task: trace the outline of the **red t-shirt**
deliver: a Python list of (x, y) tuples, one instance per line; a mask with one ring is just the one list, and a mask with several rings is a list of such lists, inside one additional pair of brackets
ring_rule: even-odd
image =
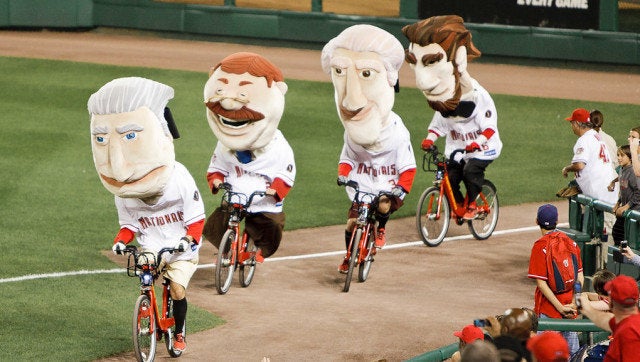
[[(546, 256), (546, 249), (547, 241), (551, 234), (555, 232), (561, 234), (566, 238), (570, 238), (563, 233), (558, 231), (553, 231), (546, 234), (536, 241), (533, 246), (531, 252), (528, 273), (528, 278), (535, 279), (548, 280)], [(534, 299), (535, 297), (534, 311), (539, 315), (544, 314), (551, 318), (561, 319), (563, 317), (537, 287), (536, 287)], [(564, 293), (556, 294), (557, 299), (564, 305), (572, 303), (573, 299), (573, 291), (569, 291)], [(578, 271), (581, 272), (583, 270), (579, 247), (574, 241), (573, 243), (578, 262)]]
[(613, 332), (613, 336), (603, 362), (627, 362), (638, 361), (640, 358), (640, 314), (635, 314), (628, 317), (616, 324), (615, 318), (613, 316), (608, 323)]

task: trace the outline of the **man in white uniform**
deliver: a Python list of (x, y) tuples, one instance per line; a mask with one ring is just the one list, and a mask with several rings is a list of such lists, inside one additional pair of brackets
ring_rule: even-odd
[(200, 194), (192, 177), (183, 165), (175, 161), (172, 133), (166, 117), (171, 113), (165, 107), (174, 94), (174, 90), (168, 86), (145, 78), (132, 77), (115, 79), (106, 84), (89, 98), (88, 108), (91, 118), (92, 149), (95, 166), (105, 188), (114, 195), (121, 229), (114, 240), (112, 250), (117, 254), (121, 254), (129, 242), (136, 238), (143, 250), (156, 253), (162, 248), (171, 246), (181, 252), (163, 255), (163, 259), (167, 264), (164, 272), (170, 283), (175, 324), (173, 347), (177, 353), (185, 350), (184, 328), (187, 310), (186, 288), (197, 267), (201, 235), (204, 222), (204, 207)]
[[(277, 128), (284, 109), (287, 86), (280, 70), (268, 60), (258, 54), (242, 52), (233, 54), (223, 59), (212, 71), (204, 89), (204, 99), (207, 109), (206, 113), (209, 124), (218, 141), (207, 172), (207, 179), (213, 194), (217, 193), (222, 182), (230, 183), (234, 191), (249, 195), (255, 191), (266, 191), (267, 197), (254, 197), (245, 220), (245, 230), (256, 248), (254, 256), (257, 263), (274, 254), (279, 247), (285, 222), (283, 202), (294, 183), (296, 171), (293, 151), (281, 132)], [(228, 215), (220, 206), (208, 218), (204, 228), (204, 236), (218, 248), (227, 225)]]
[(463, 218), (472, 221), (477, 215), (476, 197), (482, 189), (485, 170), (492, 161), (499, 157), (502, 147), (497, 125), (497, 112), (490, 94), (470, 76), (467, 70), (468, 61), (480, 56), (480, 52), (476, 49), (471, 40), (471, 34), (464, 26), (462, 18), (453, 15), (430, 17), (417, 23), (405, 26), (402, 31), (411, 43), (406, 52), (406, 60), (414, 70), (416, 78), (416, 84), (427, 99), (429, 106), (436, 111), (428, 128), (428, 134), (421, 144), (423, 150), (430, 151), (438, 137), (446, 137), (445, 153), (449, 158), (455, 149), (463, 149), (467, 151), (459, 162), (450, 162), (448, 168), (450, 180), (456, 203), (461, 204), (466, 200), (460, 190), (460, 181), (464, 182), (468, 197), (467, 210)]
[(568, 177), (568, 172), (574, 172), (576, 180), (583, 194), (612, 205), (616, 204), (619, 193), (619, 188), (617, 184), (613, 191), (607, 190), (611, 182), (618, 176), (613, 169), (609, 151), (606, 145), (598, 133), (594, 130), (590, 118), (590, 113), (585, 109), (579, 108), (574, 110), (571, 116), (565, 119), (571, 123), (572, 131), (579, 137), (573, 148), (574, 154), (570, 165), (563, 167), (562, 172), (563, 177)]
[[(335, 92), (334, 96), (338, 115), (345, 129), (344, 142), (338, 168), (338, 185), (346, 184), (348, 180), (358, 181), (361, 190), (373, 193), (389, 190), (394, 196), (380, 198), (376, 217), (378, 221), (375, 244), (379, 249), (386, 244), (385, 227), (390, 214), (402, 206), (404, 197), (411, 189), (416, 170), (415, 159), (410, 141), (409, 133), (399, 116), (392, 111), (395, 96), (394, 91), (398, 77), (398, 72), (403, 62), (404, 51), (399, 41), (389, 33), (374, 26), (362, 24), (349, 27), (323, 47), (321, 62), (323, 70), (331, 75)], [(357, 210), (353, 204), (349, 212), (345, 235), (345, 243), (348, 248), (357, 215)], [(348, 271), (348, 261), (345, 257), (338, 270), (344, 273)], [(353, 200), (354, 192), (351, 188), (347, 188), (348, 197)]]

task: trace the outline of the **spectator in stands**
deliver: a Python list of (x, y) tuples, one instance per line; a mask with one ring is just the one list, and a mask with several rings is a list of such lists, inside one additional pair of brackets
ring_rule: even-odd
[(471, 324), (466, 326), (461, 330), (453, 333), (454, 336), (458, 337), (459, 340), (458, 345), (458, 350), (452, 355), (451, 360), (453, 362), (457, 362), (461, 361), (461, 354), (464, 350), (466, 346), (472, 343), (477, 340), (484, 340), (484, 333), (482, 329)]
[(625, 219), (623, 215), (626, 210), (633, 210), (640, 211), (640, 189), (637, 176), (634, 173), (631, 161), (631, 153), (629, 145), (622, 145), (617, 152), (617, 158), (621, 167), (619, 172), (618, 181), (620, 189), (618, 201), (613, 208), (616, 218), (612, 233), (615, 246), (619, 245), (621, 241), (625, 239), (624, 230)]
[(496, 346), (490, 342), (483, 340), (476, 340), (467, 346), (464, 350), (461, 355), (461, 362), (501, 362)]
[(639, 292), (637, 282), (632, 278), (625, 275), (619, 275), (614, 279), (606, 283), (604, 288), (608, 293), (611, 300), (611, 312), (599, 311), (590, 306), (587, 294), (583, 294), (581, 298), (582, 304), (582, 313), (592, 321), (597, 326), (613, 334), (605, 357), (605, 361), (637, 361), (640, 354), (640, 314), (638, 308), (638, 304)]
[(612, 165), (612, 161), (607, 146), (600, 138), (598, 134), (595, 130), (588, 111), (582, 108), (579, 108), (574, 110), (571, 116), (565, 119), (570, 121), (573, 132), (579, 137), (573, 149), (574, 153), (571, 164), (563, 167), (562, 172), (563, 177), (567, 177), (570, 172), (574, 172), (576, 180), (583, 194), (612, 205), (616, 203), (618, 196), (618, 190), (609, 191), (608, 186), (617, 176)]
[(640, 255), (635, 254), (631, 248), (627, 246), (622, 251), (621, 249), (622, 254), (630, 260), (630, 262), (639, 267), (640, 267)]
[[(530, 360), (530, 355), (526, 349), (526, 341), (537, 332), (538, 321), (538, 317), (534, 311), (528, 308), (509, 308), (503, 315), (486, 317), (488, 324), (485, 328), (496, 344), (504, 349), (509, 349), (520, 355), (528, 361)], [(502, 337), (508, 337), (517, 340), (521, 348), (513, 348), (509, 347), (511, 344), (509, 339), (499, 338)]]
[(496, 347), (500, 356), (500, 362), (531, 362), (530, 355), (519, 339), (508, 335), (501, 335), (494, 339), (494, 344)]
[[(584, 280), (582, 264), (580, 257), (580, 250), (575, 242), (565, 234), (555, 229), (558, 219), (557, 208), (549, 203), (538, 208), (536, 223), (540, 226), (542, 237), (535, 242), (531, 252), (528, 273), (528, 278), (536, 280), (535, 299), (534, 309), (539, 318), (573, 319), (577, 317), (577, 308), (574, 302), (573, 290), (557, 293), (552, 290), (548, 281), (550, 276), (548, 272), (546, 250), (551, 247), (553, 243), (563, 243), (573, 249), (573, 254), (577, 262), (577, 273), (574, 277), (584, 286)], [(566, 331), (562, 333), (569, 345), (571, 354), (578, 352), (579, 344), (577, 332)]]
[(594, 292), (583, 292), (583, 294), (587, 294), (591, 306), (595, 309), (605, 311), (610, 311), (610, 301), (607, 293), (604, 289), (604, 285), (609, 281), (613, 280), (616, 276), (614, 273), (606, 269), (599, 269), (594, 273), (592, 281), (593, 285)]
[(640, 163), (639, 156), (640, 148), (639, 150), (640, 136), (640, 126), (633, 128), (629, 131), (628, 141), (630, 147), (631, 157), (631, 161), (635, 175), (640, 177)]
[(527, 348), (533, 356), (533, 361), (542, 362), (568, 362), (570, 357), (569, 348), (567, 343), (560, 333), (551, 331), (546, 331), (530, 339), (527, 343)]
[[(617, 169), (619, 164), (616, 154), (618, 150), (616, 142), (613, 138), (602, 130), (602, 126), (604, 122), (604, 116), (599, 110), (595, 109), (590, 112), (590, 118), (593, 125), (593, 129), (597, 132), (601, 140), (606, 144), (609, 154), (613, 170), (617, 173)], [(611, 245), (609, 234), (612, 235), (614, 224), (616, 220), (616, 216), (612, 213), (604, 212), (604, 226), (607, 232), (606, 240), (602, 238), (602, 244), (600, 249), (602, 266), (606, 260), (607, 256), (608, 245)], [(612, 188), (615, 190), (615, 183)]]

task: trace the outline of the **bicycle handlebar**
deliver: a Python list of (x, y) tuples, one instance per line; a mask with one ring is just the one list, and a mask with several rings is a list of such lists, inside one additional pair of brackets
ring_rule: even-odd
[(154, 255), (153, 259), (152, 257), (154, 268), (161, 264), (164, 253), (172, 254), (179, 251), (179, 248), (169, 247), (165, 247), (160, 249), (157, 253), (157, 261), (155, 255), (151, 252), (138, 252), (138, 248), (134, 245), (127, 245), (123, 253), (126, 254), (128, 253), (133, 255), (137, 265), (138, 263), (138, 258), (144, 254), (147, 259), (147, 263), (142, 264), (151, 264), (148, 256), (145, 255)]
[(424, 171), (434, 171), (428, 165), (433, 164), (437, 166), (438, 162), (453, 162), (460, 163), (454, 159), (459, 154), (466, 154), (466, 149), (462, 148), (454, 149), (448, 157), (438, 150), (438, 149), (434, 144), (430, 149), (425, 151), (423, 158), (423, 167), (422, 167)]
[[(220, 189), (227, 190), (223, 197), (223, 201), (225, 200), (231, 204), (240, 204), (244, 209), (248, 208), (252, 204), (254, 197), (259, 196), (265, 196), (267, 195), (266, 191), (253, 191), (247, 198), (247, 195), (243, 193), (237, 192), (232, 191), (232, 187), (229, 183), (223, 182), (225, 183), (220, 184)], [(233, 202), (232, 199), (235, 196), (237, 196), (237, 202)], [(242, 202), (243, 198), (247, 200), (246, 202)]]
[(358, 182), (353, 180), (349, 180), (345, 183), (341, 183), (340, 186), (350, 187), (354, 189), (355, 193), (354, 200), (356, 202), (360, 202), (360, 195), (366, 195), (371, 196), (374, 198), (378, 198), (381, 196), (387, 196), (394, 195), (389, 191), (381, 191), (377, 194), (360, 190)]

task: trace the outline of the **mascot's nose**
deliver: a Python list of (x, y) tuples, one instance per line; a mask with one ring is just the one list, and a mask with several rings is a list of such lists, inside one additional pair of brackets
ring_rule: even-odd
[(355, 111), (364, 108), (368, 102), (367, 99), (364, 95), (359, 81), (356, 72), (348, 72), (347, 76), (347, 80), (345, 93), (344, 98), (342, 102), (342, 106), (346, 109), (351, 111)]
[(112, 173), (112, 177), (118, 181), (123, 182), (129, 178), (131, 174), (131, 170), (127, 167), (128, 163), (122, 152), (121, 145), (117, 142), (111, 142), (109, 148), (109, 163), (111, 167)]
[(241, 109), (244, 105), (244, 103), (239, 102), (236, 100), (232, 98), (225, 98), (220, 100), (220, 104), (224, 109), (231, 110), (236, 110)]

